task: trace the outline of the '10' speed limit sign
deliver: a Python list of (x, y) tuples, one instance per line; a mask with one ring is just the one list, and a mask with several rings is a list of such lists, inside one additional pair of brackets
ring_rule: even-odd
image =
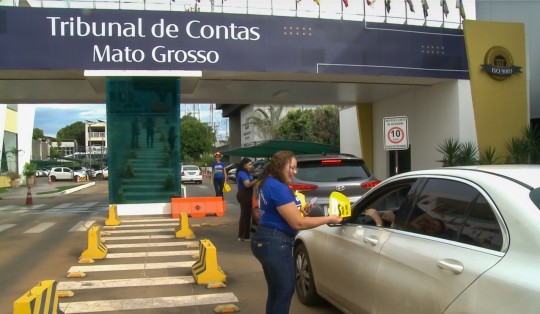
[(384, 118), (384, 136), (385, 150), (406, 150), (409, 146), (407, 124), (407, 117), (401, 116), (399, 117), (388, 117)]

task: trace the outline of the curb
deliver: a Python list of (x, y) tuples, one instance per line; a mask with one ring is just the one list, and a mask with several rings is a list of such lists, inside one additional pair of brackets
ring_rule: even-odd
[[(37, 194), (37, 192), (33, 193), (32, 194), (32, 198), (45, 198), (66, 195), (75, 192), (88, 187), (92, 186), (96, 184), (96, 182), (90, 182), (73, 188), (61, 191), (55, 193)], [(26, 191), (24, 195), (13, 194), (11, 195), (4, 195), (0, 194), (0, 200), (17, 199), (25, 199), (27, 198)]]

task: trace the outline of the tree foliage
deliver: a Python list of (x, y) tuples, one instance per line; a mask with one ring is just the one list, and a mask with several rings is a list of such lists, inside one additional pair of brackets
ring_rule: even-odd
[(285, 117), (280, 123), (278, 130), (281, 138), (288, 140), (306, 141), (334, 145), (339, 145), (339, 110), (336, 106), (326, 105), (313, 109), (295, 110), (289, 111)]
[(180, 125), (181, 150), (182, 160), (199, 160), (201, 156), (212, 151), (213, 143), (215, 142), (216, 136), (213, 130), (209, 125), (202, 123), (194, 117), (189, 115), (187, 115), (181, 118)]
[(78, 121), (63, 128), (58, 131), (56, 136), (58, 142), (70, 140), (76, 140), (79, 145), (84, 145), (85, 141), (85, 125), (82, 121)]
[(314, 123), (313, 134), (316, 138), (320, 139), (322, 144), (339, 145), (339, 134), (340, 130), (339, 121), (339, 108), (335, 106), (329, 105), (318, 107), (313, 111)]
[(42, 138), (46, 138), (45, 137), (43, 132), (44, 131), (38, 128), (34, 128), (33, 131), (32, 139), (35, 140)]
[(266, 109), (260, 108), (254, 109), (254, 115), (247, 119), (247, 123), (253, 124), (262, 134), (264, 140), (271, 140), (277, 138), (278, 134), (278, 131), (283, 110), (283, 106), (272, 106)]

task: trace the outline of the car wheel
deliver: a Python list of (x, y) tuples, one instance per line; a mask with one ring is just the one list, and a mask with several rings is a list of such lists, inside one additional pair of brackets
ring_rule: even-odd
[(296, 291), (297, 296), (301, 303), (308, 305), (315, 305), (320, 303), (321, 299), (317, 293), (316, 288), (314, 283), (314, 279), (311, 267), (309, 256), (305, 247), (303, 244), (299, 244), (294, 250), (295, 271)]
[(198, 184), (202, 184), (202, 180), (197, 182)]
[(98, 174), (97, 173), (96, 178), (98, 181), (102, 181), (103, 179), (103, 174)]
[(76, 182), (79, 181), (79, 176), (74, 176), (73, 180)]
[(53, 182), (57, 180), (55, 176), (50, 176), (51, 181)]

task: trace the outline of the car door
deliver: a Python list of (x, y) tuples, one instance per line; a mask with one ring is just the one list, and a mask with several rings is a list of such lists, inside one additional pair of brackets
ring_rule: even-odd
[[(503, 228), (499, 226), (495, 212), (491, 209), (489, 199), (479, 188), (467, 182), (456, 179), (432, 178), (426, 180), (421, 192), (414, 196), (413, 205), (401, 216), (397, 226), (383, 246), (380, 253), (380, 259), (376, 277), (376, 305), (377, 313), (443, 313), (452, 301), (456, 298), (481, 274), (496, 264), (502, 258)], [(486, 231), (490, 231), (489, 244), (479, 236)], [(480, 233), (471, 232), (471, 224), (475, 224)], [(479, 209), (483, 209), (481, 215), (471, 215)], [(490, 226), (491, 231), (485, 227)]]
[(387, 228), (377, 227), (372, 219), (362, 214), (367, 208), (377, 208), (382, 212), (389, 209), (398, 209), (406, 199), (407, 194), (413, 185), (415, 181), (407, 180), (408, 181), (389, 185), (365, 196), (362, 200), (354, 204), (352, 216), (340, 227), (323, 227), (326, 229), (319, 235), (314, 235), (324, 242), (324, 259), (319, 260), (320, 268), (327, 271), (319, 271), (314, 276), (319, 280), (318, 293), (332, 299), (352, 313), (371, 313), (375, 304), (375, 297), (376, 289), (375, 285), (380, 251), (391, 234)]

